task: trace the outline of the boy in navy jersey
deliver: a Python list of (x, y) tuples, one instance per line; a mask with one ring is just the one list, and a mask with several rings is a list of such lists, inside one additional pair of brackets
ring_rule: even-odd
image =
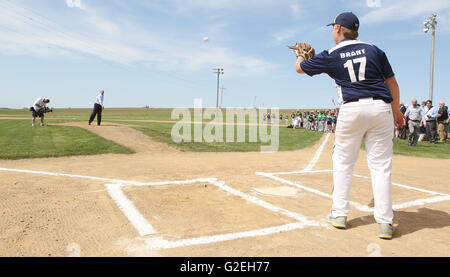
[(394, 233), (391, 191), (391, 178), (393, 147), (394, 125), (403, 126), (403, 116), (399, 109), (399, 88), (390, 64), (385, 53), (374, 45), (356, 40), (358, 36), (359, 22), (358, 18), (351, 12), (346, 12), (337, 16), (334, 22), (328, 25), (333, 25), (333, 38), (337, 45), (329, 50), (324, 51), (307, 61), (299, 56), (296, 66), (297, 72), (301, 74), (305, 73), (311, 76), (323, 73), (327, 74), (335, 81), (341, 106), (336, 128), (335, 143), (333, 154), (333, 199), (332, 212), (328, 219), (329, 223), (335, 227), (345, 229), (350, 207), (349, 195), (354, 166), (358, 158), (361, 140), (365, 139), (368, 165), (371, 172), (374, 197), (375, 202), (374, 215), (379, 227), (379, 237), (385, 239), (391, 239)]

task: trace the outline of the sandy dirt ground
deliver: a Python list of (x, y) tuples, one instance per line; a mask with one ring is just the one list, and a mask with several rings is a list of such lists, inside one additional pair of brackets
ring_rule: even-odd
[[(325, 136), (313, 147), (297, 151), (270, 153), (198, 153), (182, 152), (150, 139), (136, 130), (115, 124), (108, 124), (100, 127), (74, 124), (137, 151), (131, 155), (105, 155), (19, 160), (0, 160), (0, 256), (193, 256), (283, 256), (450, 256), (450, 199), (445, 198), (450, 192), (450, 161), (398, 156), (394, 157), (393, 182), (425, 190), (419, 191), (397, 186), (393, 188), (394, 205), (415, 201), (416, 205), (395, 210), (396, 235), (392, 241), (378, 240), (377, 226), (371, 213), (352, 208), (347, 230), (338, 230), (328, 226), (324, 220), (331, 208), (331, 199), (316, 193), (256, 174), (256, 172), (281, 172), (300, 171), (307, 167), (313, 170), (330, 170), (333, 136)], [(331, 173), (319, 173), (282, 175), (284, 179), (327, 194), (332, 193)], [(373, 206), (371, 183), (368, 179), (355, 178), (350, 199), (368, 207)], [(140, 234), (129, 213), (131, 204), (154, 230), (151, 234)], [(123, 183), (120, 190), (124, 197), (119, 200), (115, 199), (105, 185), (117, 186), (121, 183), (112, 180), (134, 181), (137, 185)], [(370, 176), (365, 159), (365, 152), (361, 152), (354, 174)], [(443, 194), (445, 199), (432, 203), (417, 201), (435, 197), (429, 191)], [(41, 172), (64, 173), (78, 176), (58, 176), (46, 175)], [(195, 182), (181, 184), (164, 182), (199, 179)], [(315, 156), (321, 145), (325, 146), (320, 156)], [(110, 179), (81, 178), (80, 175)], [(163, 182), (153, 186), (138, 184)]]

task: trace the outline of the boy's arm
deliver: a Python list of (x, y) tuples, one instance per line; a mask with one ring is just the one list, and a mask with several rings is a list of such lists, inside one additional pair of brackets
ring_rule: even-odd
[(386, 79), (385, 82), (391, 93), (393, 100), (391, 104), (394, 116), (394, 124), (398, 127), (402, 127), (405, 125), (404, 122), (404, 116), (401, 112), (399, 108), (399, 100), (400, 96), (399, 87), (397, 82), (395, 76), (393, 76)]

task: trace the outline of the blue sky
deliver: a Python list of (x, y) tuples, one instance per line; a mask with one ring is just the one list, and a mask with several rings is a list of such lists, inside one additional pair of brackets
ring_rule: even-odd
[[(342, 11), (353, 11), (361, 20), (360, 40), (375, 44), (386, 52), (400, 85), (401, 100), (408, 104), (413, 96), (420, 100), (426, 100), (429, 94), (431, 35), (423, 33), (423, 21), (433, 13), (437, 13), (436, 50), (434, 91), (434, 102), (443, 101), (450, 105), (450, 80), (447, 68), (450, 60), (450, 1), (446, 0), (335, 0), (302, 1), (298, 0), (144, 0), (0, 0), (0, 93), (2, 97), (0, 107), (21, 108), (30, 106), (37, 97), (51, 98), (53, 107), (91, 107), (99, 90), (105, 89), (105, 107), (192, 107), (194, 98), (202, 98), (204, 106), (216, 106), (216, 77), (212, 72), (212, 68), (224, 68), (225, 72), (222, 82), (225, 87), (223, 106), (238, 107), (252, 106), (255, 98), (257, 106), (288, 108), (333, 108), (332, 99), (338, 100), (333, 80), (324, 74), (313, 78), (295, 73), (295, 56), (285, 46), (304, 41), (311, 43), (318, 52), (334, 46), (330, 27), (324, 27)], [(209, 37), (208, 44), (203, 41), (203, 37)]]

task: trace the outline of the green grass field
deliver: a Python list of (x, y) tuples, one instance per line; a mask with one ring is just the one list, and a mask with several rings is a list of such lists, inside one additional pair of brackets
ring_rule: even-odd
[[(153, 139), (160, 142), (166, 143), (183, 151), (204, 152), (241, 152), (260, 151), (262, 145), (270, 145), (270, 143), (262, 143), (258, 137), (258, 142), (249, 142), (249, 128), (246, 126), (245, 133), (246, 142), (236, 142), (230, 143), (220, 142), (206, 143), (204, 142), (200, 143), (194, 142), (194, 132), (192, 127), (191, 130), (191, 142), (189, 143), (185, 142), (179, 143), (172, 142), (171, 133), (173, 124), (163, 123), (131, 122), (119, 122), (125, 124), (136, 125), (140, 127), (133, 127), (142, 132)], [(288, 151), (306, 148), (316, 143), (322, 136), (322, 134), (317, 132), (311, 132), (301, 129), (290, 129), (283, 127), (279, 127), (279, 151)], [(234, 136), (234, 141), (237, 141), (237, 127), (235, 127)], [(224, 127), (223, 132), (223, 141), (226, 141), (226, 132)], [(268, 128), (268, 133), (269, 135), (272, 129)], [(205, 128), (206, 124), (202, 126)]]
[(128, 154), (133, 153), (133, 151), (111, 141), (107, 140), (81, 128), (61, 126), (42, 126), (31, 127), (31, 120), (0, 120), (0, 159), (14, 159), (29, 158), (54, 157), (80, 155), (90, 155), (111, 153), (124, 154)]
[[(177, 119), (171, 119), (171, 114), (173, 109), (156, 109), (134, 108), (106, 108), (104, 111), (102, 116), (104, 120), (150, 120), (173, 121), (177, 121)], [(54, 109), (53, 113), (48, 113), (47, 116), (49, 120), (61, 122), (61, 120), (68, 121), (88, 121), (90, 115), (92, 111), (92, 108), (88, 109)], [(29, 117), (31, 120), (31, 112), (26, 109), (0, 109), (0, 117)], [(293, 110), (280, 110), (281, 113), (290, 115)], [(194, 118), (194, 109), (189, 109), (192, 121)], [(226, 116), (226, 109), (222, 109), (222, 113)]]
[[(82, 129), (73, 127), (47, 126), (39, 130), (39, 127), (31, 128), (31, 114), (28, 110), (0, 110), (0, 118), (5, 117), (19, 118), (24, 117), (30, 118), (30, 120), (0, 120), (0, 159), (9, 159), (79, 155), (89, 155), (107, 153), (131, 153), (131, 151), (114, 143)], [(260, 151), (261, 141), (254, 142), (212, 143), (174, 143), (171, 137), (171, 132), (173, 125), (177, 120), (171, 120), (172, 109), (163, 109), (125, 108), (123, 109), (105, 109), (103, 116), (104, 122), (116, 123), (130, 125), (156, 141), (166, 143), (183, 151), (206, 152), (237, 152)], [(426, 142), (419, 143), (417, 147), (409, 147), (406, 140), (394, 139), (394, 154), (399, 155), (446, 159), (450, 159), (450, 143), (433, 145)], [(279, 131), (279, 151), (288, 151), (305, 148), (313, 145), (321, 138), (322, 134), (301, 129), (290, 129), (280, 126)], [(46, 122), (53, 123), (87, 121), (92, 109), (55, 109), (53, 113), (47, 114)], [(291, 110), (279, 110), (284, 114), (290, 114)], [(145, 120), (164, 121), (170, 122), (145, 122)], [(248, 127), (246, 127), (246, 137), (248, 141)], [(192, 119), (195, 112), (190, 109)], [(249, 121), (247, 116), (245, 123)]]
[(408, 140), (394, 139), (394, 154), (397, 155), (411, 156), (431, 158), (450, 159), (450, 142), (444, 143), (432, 144), (427, 141), (420, 142), (414, 147), (408, 146)]
[[(133, 108), (112, 108), (110, 109), (106, 108), (103, 114), (103, 119), (106, 120), (156, 120), (170, 120), (170, 116), (172, 109), (155, 109)], [(52, 122), (83, 121), (88, 121), (89, 118), (92, 111), (92, 107), (87, 109), (56, 109), (51, 113), (46, 114), (47, 118)], [(9, 109), (0, 109), (0, 117), (29, 117), (31, 120), (31, 112), (25, 109)]]

